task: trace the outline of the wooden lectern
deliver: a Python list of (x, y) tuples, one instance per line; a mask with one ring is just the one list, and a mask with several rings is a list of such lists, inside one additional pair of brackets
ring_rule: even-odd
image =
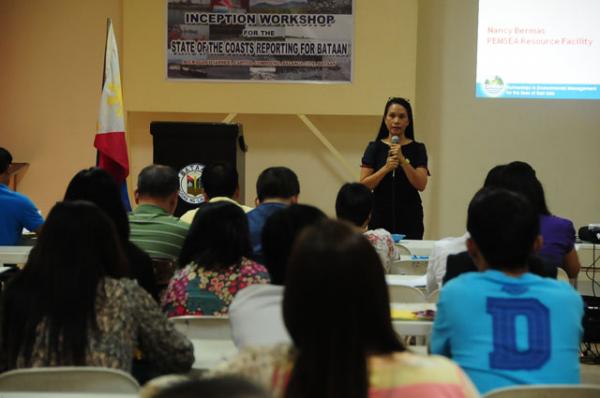
[(245, 164), (245, 152), (248, 150), (243, 137), (242, 124), (215, 123), (167, 122), (151, 122), (150, 131), (153, 137), (153, 163), (172, 166), (178, 173), (180, 182), (180, 199), (174, 216), (180, 216), (187, 211), (200, 205), (203, 201), (203, 189), (200, 183), (200, 178), (204, 165), (213, 162), (223, 162), (231, 164), (236, 168), (239, 175), (240, 197), (244, 198)]

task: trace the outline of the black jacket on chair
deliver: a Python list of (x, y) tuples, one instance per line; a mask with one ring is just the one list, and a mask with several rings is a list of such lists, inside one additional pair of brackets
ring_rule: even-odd
[[(453, 278), (458, 276), (463, 273), (470, 272), (474, 272), (478, 271), (467, 251), (447, 256), (446, 273), (443, 279), (443, 285)], [(528, 262), (530, 272), (543, 277), (547, 277), (556, 278), (557, 274), (557, 270), (556, 267), (546, 263), (539, 256), (531, 256)]]

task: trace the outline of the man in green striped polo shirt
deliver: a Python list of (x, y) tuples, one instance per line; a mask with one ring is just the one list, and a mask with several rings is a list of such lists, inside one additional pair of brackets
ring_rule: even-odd
[(178, 198), (179, 182), (177, 174), (171, 167), (162, 165), (151, 165), (144, 168), (139, 174), (135, 194), (135, 201), (138, 206), (129, 216), (130, 228), (130, 240), (153, 258), (160, 258), (176, 260), (182, 247), (189, 228), (188, 224), (181, 221), (172, 215), (177, 205)]

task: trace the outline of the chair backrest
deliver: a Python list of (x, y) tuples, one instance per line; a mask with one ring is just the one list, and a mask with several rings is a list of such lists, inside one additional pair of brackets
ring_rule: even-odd
[(426, 258), (421, 259), (417, 258), (413, 258), (413, 256), (402, 255), (400, 260), (395, 260), (391, 265), (389, 273), (392, 274), (419, 275), (424, 275), (427, 271), (428, 259)]
[(164, 258), (152, 258), (152, 263), (154, 274), (155, 279), (157, 286), (166, 286), (175, 272), (176, 268), (175, 260)]
[(503, 388), (491, 391), (485, 394), (482, 398), (562, 398), (566, 397), (571, 398), (596, 398), (600, 396), (600, 385), (532, 385), (528, 386), (519, 386)]
[(395, 244), (396, 248), (400, 255), (412, 255), (410, 249), (405, 246), (401, 244)]
[(564, 281), (568, 283), (570, 282), (569, 277), (567, 273), (563, 268), (559, 267), (557, 267), (557, 280), (559, 280)]
[(32, 249), (32, 246), (0, 246), (0, 266), (6, 264), (15, 264), (20, 265), (25, 264), (28, 258), (29, 254)]
[(169, 318), (175, 325), (176, 329), (187, 336), (192, 342), (194, 346), (194, 351), (195, 361), (193, 368), (199, 370), (207, 370), (213, 368), (223, 361), (234, 356), (237, 352), (237, 348), (234, 343), (228, 317), (202, 316), (182, 316)]
[(169, 318), (175, 324), (175, 328), (191, 339), (216, 340), (231, 340), (232, 336), (229, 317), (205, 316), (182, 316)]
[(138, 394), (139, 384), (131, 375), (123, 371), (115, 369), (98, 367), (40, 367), (38, 368), (19, 369), (6, 372), (0, 374), (0, 391), (5, 392), (57, 392), (61, 393), (74, 392), (86, 392), (124, 394)]
[(398, 285), (388, 285), (388, 289), (390, 298), (390, 303), (425, 303), (426, 299), (424, 293), (419, 289), (414, 287)]
[(427, 297), (427, 302), (432, 303), (437, 303), (439, 300), (440, 289), (435, 289), (434, 291), (430, 293)]

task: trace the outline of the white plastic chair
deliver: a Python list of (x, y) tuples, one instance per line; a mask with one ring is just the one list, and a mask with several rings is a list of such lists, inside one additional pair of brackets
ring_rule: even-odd
[(420, 275), (426, 274), (427, 270), (428, 259), (415, 259), (411, 256), (406, 255), (402, 255), (400, 259), (393, 262), (390, 269), (389, 273), (392, 274)]
[(233, 340), (230, 325), (228, 317), (204, 316), (183, 316), (170, 318), (170, 320), (175, 324), (175, 328), (185, 335), (192, 341), (194, 348), (195, 361), (193, 368), (199, 370), (205, 370), (212, 369), (221, 362), (233, 356), (238, 352)]
[(427, 297), (427, 302), (432, 303), (437, 303), (439, 300), (440, 291), (439, 289), (435, 289), (434, 291), (430, 293)]
[(420, 289), (408, 286), (398, 285), (388, 285), (388, 289), (390, 298), (390, 303), (425, 303), (426, 299), (424, 293)]
[(412, 255), (410, 249), (400, 243), (396, 243), (395, 245), (399, 254), (402, 255)]
[(121, 370), (99, 367), (40, 367), (36, 368), (19, 369), (6, 372), (0, 374), (0, 392), (31, 392), (78, 393), (86, 392), (91, 393), (130, 394), (137, 395), (139, 388), (137, 381), (129, 374)]
[(567, 273), (563, 268), (559, 267), (557, 267), (557, 280), (564, 281), (568, 283), (569, 283), (569, 277)]
[(5, 264), (15, 264), (20, 265), (25, 264), (28, 258), (30, 252), (33, 246), (0, 246), (0, 266), (3, 266)]
[(484, 398), (566, 398), (595, 398), (600, 397), (600, 385), (540, 385), (518, 386), (502, 388), (491, 391), (482, 396)]

